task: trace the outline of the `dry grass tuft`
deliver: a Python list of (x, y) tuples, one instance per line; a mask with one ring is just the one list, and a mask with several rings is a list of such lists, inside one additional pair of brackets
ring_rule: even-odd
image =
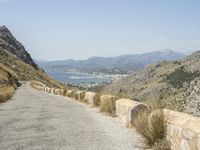
[(111, 95), (104, 95), (100, 97), (100, 102), (101, 100), (100, 105), (100, 111), (103, 112), (104, 112), (114, 115), (116, 110), (116, 102), (117, 98)]
[[(139, 114), (137, 119), (135, 120), (133, 124), (137, 131), (137, 132), (141, 134), (144, 139), (145, 144), (150, 147), (152, 148), (161, 147), (162, 145), (165, 147), (163, 147), (159, 149), (170, 150), (170, 145), (168, 141), (166, 140), (167, 130), (167, 123), (169, 119), (168, 119), (164, 113), (163, 109), (161, 109), (162, 107), (161, 103), (157, 101), (151, 101), (149, 104), (149, 108), (147, 111), (143, 111)], [(166, 144), (167, 142), (168, 144)], [(166, 146), (167, 145), (167, 148)]]
[(79, 101), (86, 104), (88, 104), (88, 100), (84, 97), (84, 98)]
[(96, 107), (100, 106), (101, 102), (100, 100), (101, 94), (99, 93), (97, 93), (95, 97), (95, 102), (94, 106)]
[(11, 85), (4, 87), (0, 87), (0, 103), (2, 103), (11, 98), (14, 93), (15, 89), (15, 87)]
[(157, 142), (156, 142), (152, 148), (154, 150), (171, 150), (170, 145), (170, 143), (166, 138), (161, 140)]
[(73, 98), (76, 100), (80, 99), (79, 98), (79, 96), (77, 92), (76, 93), (75, 91), (74, 96)]
[(63, 91), (63, 96), (67, 96), (67, 91), (69, 90), (65, 89)]
[(77, 94), (77, 100), (79, 100), (81, 102), (86, 103), (85, 98), (85, 93), (87, 92), (83, 91), (79, 91)]

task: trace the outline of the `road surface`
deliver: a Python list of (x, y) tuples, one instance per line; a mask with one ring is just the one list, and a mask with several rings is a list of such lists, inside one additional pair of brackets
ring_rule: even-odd
[(95, 108), (91, 108), (86, 105), (70, 99), (66, 97), (52, 95), (50, 94), (35, 90), (25, 83), (16, 92), (12, 99), (0, 105), (0, 150), (46, 150), (138, 150), (138, 138), (135, 132), (131, 129), (126, 128), (117, 118), (110, 117), (101, 113)]

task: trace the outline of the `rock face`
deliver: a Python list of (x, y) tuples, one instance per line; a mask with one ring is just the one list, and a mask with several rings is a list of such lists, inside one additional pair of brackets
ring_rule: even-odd
[(190, 87), (185, 94), (185, 98), (186, 104), (185, 108), (187, 113), (195, 115), (200, 116), (200, 79), (195, 79), (197, 80), (192, 81), (190, 85)]
[(15, 55), (26, 63), (34, 67), (35, 68), (37, 68), (37, 66), (33, 60), (32, 59), (30, 55), (25, 49), (23, 45), (18, 41), (15, 38), (7, 28), (8, 27), (2, 26), (0, 28), (0, 48), (1, 46), (4, 50), (5, 49)]

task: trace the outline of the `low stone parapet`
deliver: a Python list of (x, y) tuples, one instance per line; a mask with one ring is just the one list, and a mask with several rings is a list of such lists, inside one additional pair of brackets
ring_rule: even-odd
[(75, 91), (73, 90), (68, 90), (67, 93), (67, 97), (69, 97), (73, 98)]
[(171, 143), (172, 149), (175, 150), (200, 150), (200, 118), (191, 116), (191, 115), (186, 114), (178, 112), (167, 110), (165, 110), (165, 115), (168, 116), (169, 119), (167, 127), (167, 137)]
[(51, 88), (51, 94), (55, 94), (55, 89), (53, 88)]
[(55, 95), (60, 95), (60, 89), (55, 89)]
[(45, 87), (44, 90), (46, 93), (51, 93), (51, 88), (49, 87)]
[(63, 96), (64, 94), (64, 89), (60, 89), (60, 95)]
[(134, 100), (126, 99), (120, 99), (116, 101), (116, 115), (121, 119), (123, 123), (128, 124), (130, 124), (134, 122), (138, 115), (140, 111), (143, 111), (147, 109), (147, 106), (145, 104), (133, 101)]
[(63, 96), (67, 96), (67, 92), (68, 90), (67, 89), (63, 89)]
[(51, 93), (51, 88), (48, 88), (48, 91), (46, 92)]
[(42, 83), (38, 81), (31, 81), (30, 84), (33, 88), (38, 89), (36, 90), (44, 91), (45, 87), (46, 87), (45, 84)]
[(50, 87), (45, 87), (44, 90), (44, 92), (48, 92), (48, 88)]
[(100, 95), (96, 93), (92, 92), (86, 92), (85, 95), (84, 100), (90, 105), (94, 106), (98, 106), (100, 102)]
[(84, 99), (85, 95), (86, 92), (84, 91), (76, 91), (74, 95), (74, 98), (77, 100), (82, 101)]

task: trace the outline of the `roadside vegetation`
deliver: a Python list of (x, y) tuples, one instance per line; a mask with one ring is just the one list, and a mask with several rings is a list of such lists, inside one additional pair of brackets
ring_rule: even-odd
[(2, 65), (0, 65), (0, 103), (2, 103), (11, 98), (14, 93), (15, 90), (18, 84), (15, 74), (4, 66)]
[(10, 85), (3, 87), (1, 85), (0, 90), (0, 103), (2, 103), (6, 101), (11, 98), (15, 91), (15, 87), (11, 85)]
[(114, 96), (110, 95), (103, 95), (105, 96), (101, 96), (100, 109), (101, 112), (104, 112), (110, 114), (114, 116), (116, 111), (116, 101), (118, 98)]
[(138, 118), (134, 121), (133, 125), (138, 133), (143, 137), (145, 145), (154, 150), (171, 150), (169, 141), (166, 139), (167, 131), (167, 123), (169, 120), (164, 113), (164, 109), (163, 111), (162, 106), (158, 101), (150, 101), (152, 102), (148, 102), (148, 109), (145, 111), (141, 111), (138, 116)]
[(199, 71), (191, 72), (187, 71), (184, 67), (185, 66), (181, 66), (180, 68), (175, 70), (175, 71), (170, 74), (166, 76), (166, 79), (167, 83), (171, 84), (174, 87), (178, 89), (183, 87), (183, 83), (185, 82), (189, 83), (197, 77), (199, 77), (200, 76), (200, 72)]

